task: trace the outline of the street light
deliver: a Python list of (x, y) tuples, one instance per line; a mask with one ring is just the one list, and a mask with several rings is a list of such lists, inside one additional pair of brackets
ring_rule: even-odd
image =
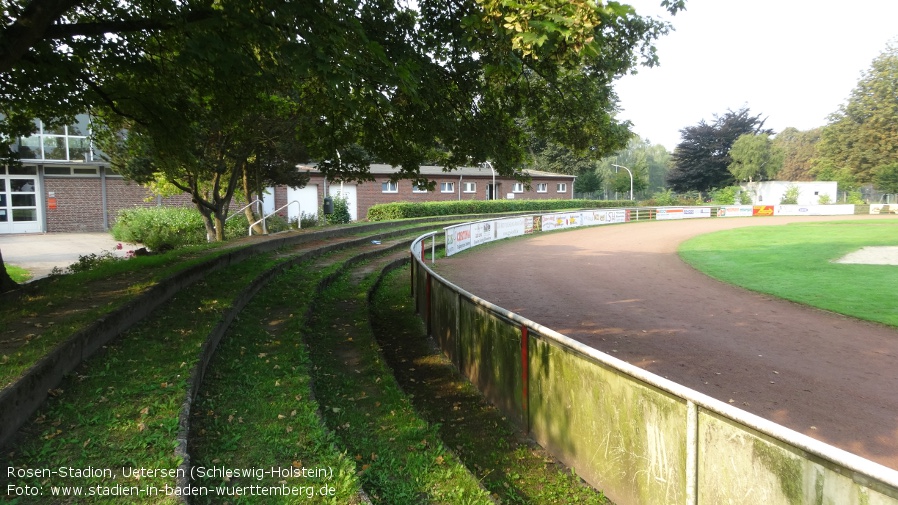
[(621, 165), (613, 164), (612, 165), (612, 166), (625, 169), (628, 173), (630, 177), (630, 198), (629, 198), (632, 202), (633, 198), (633, 175), (631, 171), (626, 167)]
[(489, 199), (496, 199), (496, 191), (497, 191), (495, 179), (496, 176), (495, 171), (492, 165), (489, 161), (485, 161), (484, 163), (491, 169), (492, 173), (492, 187), (491, 198)]

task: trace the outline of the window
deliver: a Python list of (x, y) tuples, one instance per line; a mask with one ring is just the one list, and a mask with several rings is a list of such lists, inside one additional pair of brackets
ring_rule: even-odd
[(463, 188), (464, 193), (476, 193), (476, 182), (465, 182), (464, 185), (464, 190)]
[(414, 193), (427, 193), (427, 188), (426, 186), (422, 184), (420, 185), (413, 182), (412, 191)]
[(382, 183), (382, 193), (398, 193), (398, 182), (386, 181)]
[(453, 193), (454, 191), (454, 182), (442, 182), (440, 185), (440, 189), (442, 193)]
[(566, 192), (566, 183), (557, 183), (557, 192), (562, 193)]
[(100, 170), (96, 167), (86, 167), (50, 166), (44, 166), (44, 174), (50, 176), (86, 175), (98, 175)]
[(548, 184), (546, 183), (538, 183), (537, 186), (537, 193), (547, 193), (548, 189)]
[(89, 128), (87, 115), (81, 115), (76, 118), (77, 124), (51, 127), (40, 121), (35, 121), (36, 133), (27, 137), (19, 137), (17, 145), (12, 148), (17, 150), (21, 159), (71, 161), (78, 162), (91, 161), (90, 141), (87, 136)]
[(524, 191), (524, 184), (521, 182), (515, 182), (513, 186), (513, 192), (516, 193), (523, 193)]

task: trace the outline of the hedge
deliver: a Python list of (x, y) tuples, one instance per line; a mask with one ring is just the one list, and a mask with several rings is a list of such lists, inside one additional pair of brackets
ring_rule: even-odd
[(632, 207), (636, 205), (634, 201), (618, 201), (573, 199), (555, 200), (542, 199), (538, 200), (462, 200), (431, 202), (398, 202), (375, 205), (369, 208), (367, 215), (368, 221), (378, 221), (435, 216), (463, 215), (472, 214), (490, 214), (508, 212), (538, 212), (571, 209), (596, 208), (611, 208)]
[[(193, 208), (165, 207), (136, 208), (121, 210), (111, 231), (114, 238), (124, 242), (139, 243), (156, 252), (162, 249), (207, 243), (205, 226), (199, 211)], [(232, 238), (247, 235), (248, 222), (242, 214), (226, 222), (225, 237)], [(282, 229), (286, 227), (282, 219), (269, 218), (269, 231), (273, 232), (272, 228)]]

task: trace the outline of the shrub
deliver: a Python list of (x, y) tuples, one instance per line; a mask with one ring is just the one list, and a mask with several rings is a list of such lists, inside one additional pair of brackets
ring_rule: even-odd
[(735, 205), (737, 192), (741, 189), (737, 186), (728, 186), (728, 187), (712, 190), (711, 195), (712, 200), (715, 204), (722, 205)]
[(338, 194), (333, 196), (333, 204), (334, 212), (327, 219), (328, 222), (334, 224), (345, 224), (351, 222), (351, 216), (349, 210), (349, 205), (348, 198), (342, 195)]
[(380, 221), (411, 218), (475, 214), (489, 214), (507, 212), (537, 212), (589, 208), (616, 208), (636, 205), (631, 201), (608, 201), (569, 199), (563, 200), (460, 200), (437, 202), (425, 202), (421, 203), (401, 202), (375, 205), (368, 209), (367, 220), (372, 221)]
[[(186, 246), (206, 243), (206, 232), (201, 215), (196, 209), (171, 207), (128, 208), (120, 211), (112, 230), (113, 238), (125, 242), (140, 243), (155, 251)], [(233, 237), (246, 235), (248, 224), (244, 216), (237, 216), (226, 222), (225, 237)]]
[(672, 206), (677, 204), (677, 198), (672, 189), (668, 189), (662, 192), (657, 192), (652, 195), (651, 199), (644, 203), (650, 206)]
[(826, 205), (831, 203), (831, 198), (829, 194), (821, 194), (818, 199), (818, 204), (822, 205)]
[(780, 204), (797, 204), (800, 191), (798, 187), (794, 185), (789, 185), (785, 191), (781, 199)]

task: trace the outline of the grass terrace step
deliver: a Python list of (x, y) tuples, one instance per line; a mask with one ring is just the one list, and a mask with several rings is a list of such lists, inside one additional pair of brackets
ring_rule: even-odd
[(568, 504), (607, 504), (603, 494), (590, 487), (525, 435), (494, 406), (489, 403), (440, 351), (434, 341), (426, 335), (423, 323), (414, 311), (414, 300), (408, 296), (410, 273), (407, 268), (386, 275), (373, 294), (370, 309), (371, 325), (388, 363), (394, 371), (398, 383), (411, 399), (415, 409), (436, 428), (441, 439), (477, 477), (499, 503)]
[(139, 493), (126, 499), (130, 503), (178, 503), (176, 497), (164, 496), (167, 488), (177, 485), (173, 472), (182, 463), (176, 456), (179, 414), (186, 392), (188, 376), (198, 357), (198, 351), (236, 295), (259, 274), (277, 262), (272, 254), (261, 255), (210, 274), (207, 278), (181, 291), (177, 296), (120, 338), (106, 346), (103, 352), (82, 364), (74, 374), (66, 378), (31, 424), (20, 431), (20, 439), (13, 449), (4, 449), (8, 467), (36, 470), (70, 468), (78, 470), (95, 469), (97, 473), (70, 479), (58, 474), (17, 480), (16, 485), (32, 485), (44, 494), (36, 497), (22, 497), (21, 503), (121, 503), (121, 497), (53, 497), (53, 491), (108, 492), (118, 486)]
[(355, 269), (332, 283), (316, 300), (306, 338), (314, 365), (312, 371), (316, 397), (325, 421), (356, 466), (358, 477), (372, 502), (387, 504), (422, 503), (492, 503), (489, 494), (444, 445), (435, 428), (418, 415), (409, 399), (398, 386), (392, 373), (381, 355), (368, 323), (368, 292), (375, 282), (380, 269), (395, 258), (386, 257)]

